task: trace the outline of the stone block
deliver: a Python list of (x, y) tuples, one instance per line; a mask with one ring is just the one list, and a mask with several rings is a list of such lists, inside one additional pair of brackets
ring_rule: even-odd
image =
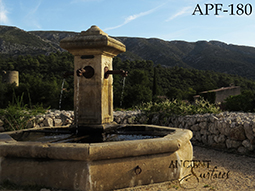
[(216, 124), (212, 124), (212, 123), (208, 125), (208, 131), (213, 134), (217, 134), (215, 135), (219, 134), (219, 132), (216, 126), (214, 125)]
[(208, 145), (210, 145), (210, 146), (214, 144), (215, 143), (214, 138), (214, 136), (212, 135), (208, 135)]
[(222, 134), (218, 135), (215, 135), (214, 137), (214, 141), (217, 143), (224, 143), (226, 139), (224, 135)]
[(249, 140), (247, 139), (246, 141), (245, 139), (242, 143), (243, 146), (247, 149), (251, 151), (254, 150), (253, 146)]
[(200, 122), (199, 125), (201, 128), (202, 129), (207, 129), (208, 127), (207, 126), (207, 122), (203, 121), (204, 122)]
[(194, 136), (197, 141), (201, 142), (202, 140), (202, 138), (200, 132), (198, 131), (199, 132), (194, 132)]
[(56, 119), (55, 117), (54, 122), (54, 126), (61, 126), (63, 124), (61, 119)]
[(237, 141), (229, 139), (227, 139), (226, 142), (226, 147), (229, 148), (237, 148), (242, 145), (242, 142), (241, 141)]
[(231, 128), (229, 134), (229, 138), (233, 140), (242, 141), (246, 139), (245, 132), (243, 126), (238, 126), (234, 128)]
[(202, 135), (206, 135), (210, 133), (206, 130), (204, 129), (201, 129), (200, 132)]
[(210, 115), (209, 120), (212, 124), (213, 123), (218, 120), (218, 118), (212, 115)]
[(51, 127), (53, 127), (54, 126), (53, 121), (53, 119), (49, 117), (46, 117), (43, 122), (44, 126)]
[(237, 149), (239, 153), (245, 154), (247, 151), (247, 149), (245, 147), (241, 146)]
[(207, 135), (205, 134), (201, 136), (201, 140), (204, 144), (208, 144), (208, 142)]
[(34, 128), (36, 125), (33, 119), (31, 122), (30, 120), (27, 124), (27, 128)]
[(0, 118), (0, 126), (1, 128), (4, 124), (4, 123)]
[(198, 131), (202, 128), (197, 124), (194, 125), (189, 128), (194, 131)]
[(254, 138), (253, 130), (251, 125), (249, 124), (251, 123), (245, 122), (244, 125), (244, 129), (246, 137), (252, 142), (253, 142)]
[(119, 124), (121, 123), (121, 117), (119, 116), (115, 116), (114, 119), (115, 122)]

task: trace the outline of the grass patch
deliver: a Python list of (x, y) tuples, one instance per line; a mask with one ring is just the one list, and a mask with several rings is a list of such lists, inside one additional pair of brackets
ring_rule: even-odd
[(30, 109), (27, 104), (23, 104), (23, 95), (25, 94), (22, 94), (21, 97), (16, 97), (14, 94), (14, 98), (12, 102), (13, 103), (9, 103), (7, 108), (5, 109), (0, 109), (0, 115), (4, 123), (5, 132), (6, 131), (12, 131), (25, 129), (28, 127), (28, 123), (33, 122), (34, 118), (32, 117), (35, 116), (41, 113), (45, 113), (47, 111), (41, 106), (43, 105), (31, 106), (30, 105)]

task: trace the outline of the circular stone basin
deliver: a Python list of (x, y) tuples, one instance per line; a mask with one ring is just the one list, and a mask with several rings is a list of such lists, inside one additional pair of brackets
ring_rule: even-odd
[(98, 143), (103, 142), (122, 141), (135, 140), (146, 139), (150, 139), (163, 137), (174, 132), (174, 130), (170, 129), (156, 129), (151, 127), (145, 126), (137, 126), (131, 125), (133, 126), (124, 125), (126, 126), (114, 126), (109, 128), (103, 133), (95, 133), (90, 134), (82, 133), (77, 133), (79, 134), (73, 133), (75, 129), (63, 128), (53, 128), (35, 129), (18, 132), (14, 134), (11, 134), (11, 137), (17, 141), (35, 142), (48, 143)]

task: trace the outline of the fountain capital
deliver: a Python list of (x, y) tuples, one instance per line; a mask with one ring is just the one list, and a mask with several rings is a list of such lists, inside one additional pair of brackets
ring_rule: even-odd
[(73, 37), (67, 37), (62, 40), (61, 39), (60, 45), (62, 48), (67, 50), (74, 55), (99, 55), (101, 54), (113, 57), (121, 53), (126, 51), (126, 48), (124, 44), (119, 41), (115, 39), (110, 37), (98, 27), (94, 25), (87, 29), (89, 30), (83, 31), (79, 34)]
[(92, 25), (88, 30), (80, 32), (82, 33), (80, 34), (86, 36), (91, 35), (103, 35), (108, 37), (108, 34), (102, 31), (98, 26), (94, 25)]

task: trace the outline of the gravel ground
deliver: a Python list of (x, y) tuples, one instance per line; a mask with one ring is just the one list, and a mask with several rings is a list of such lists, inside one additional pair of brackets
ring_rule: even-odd
[[(194, 168), (194, 174), (198, 177), (191, 176), (184, 181), (182, 185), (177, 181), (167, 182), (162, 183), (135, 187), (131, 188), (119, 189), (115, 191), (143, 191), (147, 190), (152, 191), (167, 191), (171, 190), (186, 191), (202, 191), (206, 190), (235, 191), (240, 191), (244, 190), (247, 191), (251, 190), (255, 190), (255, 158), (246, 156), (228, 153), (222, 151), (218, 151), (213, 149), (205, 148), (197, 146), (194, 146), (194, 160), (210, 160), (211, 162), (205, 164), (209, 164), (209, 168), (201, 166)], [(40, 189), (36, 191), (56, 191), (56, 189)], [(16, 190), (2, 190), (3, 191), (18, 191)], [(208, 177), (208, 174), (213, 174), (213, 176)]]
[[(194, 173), (197, 177), (191, 176), (180, 185), (179, 181), (168, 182), (150, 185), (123, 189), (119, 189), (118, 191), (143, 191), (147, 190), (151, 191), (155, 191), (176, 190), (181, 191), (185, 190), (190, 191), (211, 190), (230, 191), (255, 190), (255, 158), (246, 156), (229, 153), (224, 152), (202, 147), (194, 146), (194, 160), (208, 160), (212, 161), (204, 164), (209, 164), (209, 168), (207, 168), (207, 165), (203, 167), (201, 166), (193, 169)], [(210, 174), (210, 177), (207, 175)]]

